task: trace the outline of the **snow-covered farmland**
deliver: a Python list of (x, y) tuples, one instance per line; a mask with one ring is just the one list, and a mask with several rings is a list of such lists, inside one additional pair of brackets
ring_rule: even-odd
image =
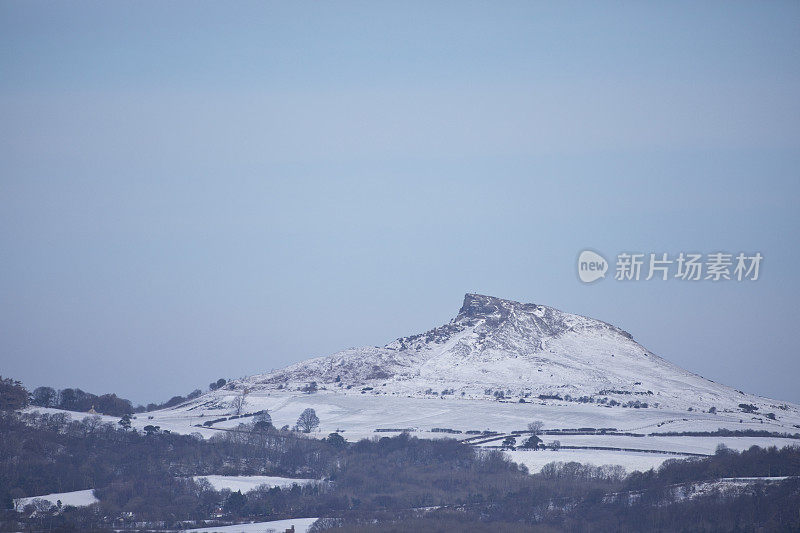
[(21, 498), (14, 500), (15, 507), (21, 509), (35, 500), (40, 499), (49, 502), (53, 505), (57, 505), (57, 501), (61, 501), (62, 507), (69, 506), (79, 507), (91, 505), (99, 501), (94, 495), (93, 489), (84, 490), (58, 493), (53, 493), (44, 495)]
[(277, 532), (282, 533), (293, 526), (295, 533), (305, 533), (318, 518), (297, 518), (295, 519), (290, 519), (266, 522), (258, 522), (226, 526), (220, 526), (196, 529), (186, 530), (184, 531), (195, 533), (268, 533)]
[[(246, 397), (245, 411), (250, 413), (265, 409), (269, 411), (275, 426), (293, 425), (304, 408), (314, 408), (320, 419), (318, 433), (324, 435), (339, 430), (349, 441), (374, 436), (376, 429), (407, 428), (414, 429), (416, 435), (437, 437), (448, 436), (430, 432), (434, 428), (450, 428), (464, 432), (471, 430), (509, 432), (515, 430), (524, 430), (531, 420), (542, 420), (545, 429), (590, 427), (595, 428), (615, 428), (622, 432), (713, 431), (720, 428), (735, 430), (763, 430), (777, 432), (800, 432), (800, 418), (787, 414), (785, 419), (763, 421), (742, 417), (742, 413), (704, 413), (655, 408), (646, 409), (612, 408), (594, 404), (565, 404), (540, 402), (508, 403), (487, 400), (452, 398), (427, 398), (370, 394), (347, 391), (324, 391), (314, 394), (304, 394), (293, 391), (256, 391)], [(198, 432), (206, 436), (217, 430), (234, 428), (249, 418), (235, 418), (213, 423), (210, 427), (198, 427), (211, 420), (230, 417), (234, 412), (225, 406), (225, 394), (219, 393), (220, 400), (203, 405), (199, 402), (136, 416), (134, 427), (141, 428), (149, 424), (180, 433)]]
[(194, 476), (195, 481), (203, 479), (207, 480), (215, 490), (219, 490), (228, 489), (232, 491), (241, 491), (244, 493), (263, 485), (270, 487), (286, 488), (296, 484), (301, 485), (316, 483), (318, 480), (310, 479), (299, 479), (282, 477), (266, 476), (235, 476), (213, 475), (207, 475), (203, 476)]
[[(546, 444), (558, 439), (563, 446), (621, 448), (678, 454), (712, 454), (720, 442), (737, 451), (754, 446), (782, 446), (800, 444), (800, 440), (775, 437), (702, 437), (649, 435), (671, 431), (759, 430), (784, 433), (800, 433), (800, 420), (791, 412), (782, 413), (778, 420), (748, 419), (740, 413), (681, 411), (659, 408), (637, 409), (575, 403), (539, 402), (516, 403), (455, 397), (412, 397), (378, 394), (362, 394), (358, 391), (322, 391), (312, 394), (281, 390), (256, 390), (247, 395), (241, 416), (236, 416), (230, 402), (236, 393), (232, 391), (216, 391), (196, 400), (173, 408), (135, 415), (132, 426), (140, 431), (149, 424), (175, 433), (194, 434), (205, 438), (235, 429), (240, 424), (252, 421), (251, 413), (268, 409), (275, 427), (294, 426), (301, 412), (307, 408), (315, 409), (321, 425), (311, 436), (320, 438), (337, 431), (348, 441), (394, 435), (405, 429), (419, 438), (464, 438), (473, 436), (472, 432), (489, 430), (503, 434), (526, 429), (528, 422), (542, 420), (545, 430), (588, 428), (615, 428), (618, 432), (637, 433), (645, 436), (599, 435), (542, 435)], [(615, 451), (598, 460), (600, 450), (586, 451), (572, 450), (570, 457), (580, 457), (594, 464), (619, 464), (629, 469), (650, 468), (675, 454), (659, 458), (651, 453), (643, 457), (637, 451)], [(102, 416), (103, 420), (117, 425), (118, 417)], [(65, 412), (52, 409), (28, 408), (44, 412)], [(78, 420), (87, 413), (67, 413)], [(432, 431), (436, 428), (443, 428), (454, 432)], [(541, 459), (530, 459), (537, 465)], [(486, 444), (497, 446), (500, 441)]]
[(626, 452), (599, 450), (568, 450), (562, 449), (557, 451), (551, 450), (540, 450), (536, 451), (524, 450), (504, 451), (503, 453), (513, 461), (526, 466), (530, 473), (538, 473), (546, 464), (554, 462), (575, 462), (597, 466), (610, 465), (619, 465), (625, 468), (627, 472), (637, 471), (646, 471), (652, 468), (656, 469), (665, 461), (669, 459), (680, 459), (674, 455), (637, 452)]
[[(800, 446), (800, 440), (774, 437), (722, 437), (696, 436), (692, 437), (684, 436), (654, 436), (648, 435), (637, 437), (610, 434), (612, 435), (541, 435), (543, 441), (547, 446), (557, 440), (562, 447), (569, 446), (588, 448), (623, 448), (629, 450), (641, 450), (669, 452), (675, 454), (695, 454), (710, 455), (714, 453), (718, 445), (722, 444), (731, 449), (738, 451), (746, 450), (753, 446), (765, 447), (774, 446), (781, 448), (788, 446)], [(501, 445), (502, 439), (480, 445), (486, 447), (492, 447)], [(527, 436), (519, 436), (518, 443), (522, 442)]]

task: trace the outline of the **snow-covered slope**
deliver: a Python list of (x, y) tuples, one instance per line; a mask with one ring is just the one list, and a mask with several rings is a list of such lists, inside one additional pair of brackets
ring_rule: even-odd
[[(467, 438), (488, 430), (501, 438), (526, 429), (529, 422), (539, 419), (547, 432), (545, 442), (560, 440), (563, 448), (544, 452), (516, 451), (519, 460), (538, 470), (545, 462), (578, 459), (597, 464), (605, 462), (642, 469), (675, 457), (712, 453), (719, 442), (735, 449), (759, 446), (800, 444), (800, 439), (781, 438), (783, 433), (800, 434), (800, 406), (750, 395), (713, 382), (671, 364), (635, 342), (631, 335), (609, 324), (540, 305), (519, 303), (470, 293), (452, 322), (421, 334), (401, 338), (382, 347), (364, 347), (302, 362), (281, 370), (232, 381), (224, 387), (174, 407), (136, 415), (131, 424), (140, 431), (145, 425), (155, 425), (165, 430), (210, 436), (251, 421), (256, 412), (268, 409), (275, 427), (293, 426), (304, 409), (313, 408), (321, 420), (316, 437), (337, 431), (350, 441), (407, 430), (420, 437)], [(707, 434), (720, 429), (749, 432), (723, 436)], [(685, 432), (705, 432), (703, 436), (689, 436)], [(681, 436), (664, 436), (664, 432), (679, 432)], [(115, 417), (104, 417), (108, 422), (116, 423)]]
[(496, 400), (499, 396), (516, 401), (542, 396), (566, 402), (635, 405), (659, 408), (740, 411), (740, 403), (755, 405), (761, 413), (787, 410), (789, 405), (745, 394), (682, 369), (650, 352), (633, 340), (629, 333), (602, 321), (568, 313), (542, 305), (521, 303), (478, 294), (467, 294), (458, 315), (449, 323), (424, 333), (398, 339), (384, 346), (348, 349), (330, 356), (308, 360), (268, 374), (253, 376), (236, 384), (253, 390), (276, 389), (301, 390), (313, 381), (322, 389), (370, 388), (369, 394), (440, 395)]

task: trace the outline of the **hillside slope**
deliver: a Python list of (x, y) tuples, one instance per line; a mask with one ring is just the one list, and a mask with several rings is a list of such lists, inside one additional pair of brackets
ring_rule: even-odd
[(267, 389), (302, 390), (314, 381), (320, 389), (372, 388), (369, 392), (418, 396), (445, 394), (468, 398), (503, 398), (515, 400), (543, 397), (574, 402), (631, 405), (647, 403), (648, 408), (667, 407), (673, 409), (720, 409), (739, 410), (739, 403), (754, 404), (759, 410), (772, 412), (788, 405), (745, 394), (687, 371), (655, 355), (634, 341), (629, 333), (602, 321), (568, 313), (542, 305), (522, 303), (476, 294), (467, 294), (459, 312), (451, 322), (421, 334), (400, 338), (384, 346), (353, 348), (325, 357), (308, 360), (271, 373), (253, 376), (236, 384), (241, 387), (259, 390)]

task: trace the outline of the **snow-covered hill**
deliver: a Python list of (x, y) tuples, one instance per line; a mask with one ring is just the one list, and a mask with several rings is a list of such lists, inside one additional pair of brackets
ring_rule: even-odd
[[(750, 395), (706, 379), (673, 365), (637, 344), (630, 334), (602, 321), (563, 312), (543, 305), (521, 303), (469, 293), (453, 321), (422, 334), (401, 338), (382, 347), (357, 348), (295, 364), (284, 369), (237, 380), (178, 406), (136, 415), (131, 423), (139, 430), (149, 424), (174, 432), (198, 434), (207, 437), (251, 421), (255, 413), (268, 409), (275, 427), (293, 426), (304, 409), (314, 408), (320, 420), (317, 437), (336, 431), (350, 441), (407, 430), (420, 437), (470, 438), (488, 431), (489, 441), (469, 440), (476, 445), (498, 446), (505, 436), (520, 435), (534, 419), (543, 422), (545, 443), (559, 440), (563, 447), (545, 452), (516, 451), (514, 458), (536, 471), (548, 462), (577, 460), (600, 465), (606, 463), (646, 469), (671, 458), (711, 454), (720, 442), (736, 450), (756, 446), (800, 445), (800, 439), (783, 437), (783, 433), (800, 434), (800, 406)], [(707, 433), (720, 429), (739, 432), (722, 436)], [(685, 432), (705, 432), (703, 436), (690, 436)], [(115, 417), (103, 417), (114, 424)], [(665, 436), (666, 431), (682, 435)]]
[(629, 333), (602, 321), (568, 313), (542, 305), (522, 303), (476, 294), (467, 294), (459, 312), (451, 322), (424, 333), (398, 339), (382, 347), (353, 348), (325, 357), (308, 360), (271, 373), (253, 376), (235, 384), (253, 390), (304, 390), (312, 382), (325, 389), (366, 389), (367, 393), (412, 396), (449, 396), (492, 400), (503, 399), (513, 401), (539, 399), (571, 403), (595, 403), (615, 406), (680, 409), (742, 411), (738, 404), (755, 405), (754, 413), (778, 413), (792, 408), (788, 404), (745, 394), (682, 369), (652, 353), (634, 341)]

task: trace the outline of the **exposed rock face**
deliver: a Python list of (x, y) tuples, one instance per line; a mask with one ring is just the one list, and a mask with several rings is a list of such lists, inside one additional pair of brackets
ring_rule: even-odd
[(525, 338), (534, 350), (542, 350), (547, 338), (556, 338), (577, 327), (585, 329), (594, 328), (616, 333), (631, 339), (630, 334), (601, 321), (570, 315), (549, 307), (528, 303), (521, 303), (484, 295), (466, 294), (461, 310), (453, 322), (469, 326), (474, 326), (488, 338), (495, 342), (495, 347), (500, 348), (506, 346), (512, 349), (519, 348), (518, 338)]

